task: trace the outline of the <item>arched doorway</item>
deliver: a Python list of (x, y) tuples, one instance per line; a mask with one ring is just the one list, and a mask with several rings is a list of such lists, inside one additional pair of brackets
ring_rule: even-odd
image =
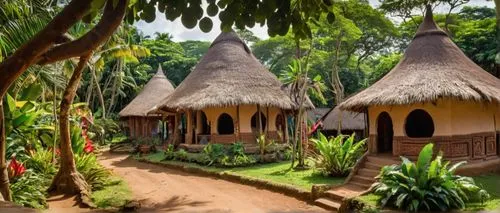
[(378, 116), (377, 121), (377, 152), (380, 153), (390, 153), (392, 152), (393, 138), (394, 133), (393, 132), (393, 127), (392, 120), (390, 116), (387, 112), (383, 112)]
[(224, 113), (220, 115), (217, 122), (217, 126), (218, 134), (221, 135), (225, 135), (234, 134), (234, 125), (232, 117), (228, 114), (226, 113)]

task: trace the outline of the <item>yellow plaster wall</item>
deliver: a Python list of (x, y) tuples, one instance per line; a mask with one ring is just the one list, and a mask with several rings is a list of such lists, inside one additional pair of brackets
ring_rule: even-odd
[(429, 113), (433, 119), (435, 131), (433, 136), (461, 135), (473, 133), (487, 132), (491, 132), (495, 130), (493, 119), (496, 110), (498, 113), (498, 106), (491, 104), (483, 104), (451, 100), (440, 100), (434, 104), (430, 103), (399, 106), (378, 106), (370, 107), (368, 111), (370, 123), (370, 134), (377, 134), (377, 119), (380, 113), (385, 112), (389, 113), (393, 123), (394, 136), (406, 136), (404, 128), (406, 118), (409, 113), (416, 109), (422, 109)]
[[(237, 108), (235, 105), (234, 107), (218, 108), (207, 108), (202, 110), (206, 115), (207, 119), (210, 123), (211, 127), (211, 134), (217, 134), (217, 119), (222, 113), (226, 113), (230, 115), (233, 119), (235, 127), (237, 127)], [(251, 118), (257, 111), (257, 105), (241, 105), (239, 110), (240, 114), (240, 132), (245, 133), (252, 133), (251, 124)], [(277, 115), (279, 114), (281, 110), (277, 108), (273, 107), (269, 107), (269, 115), (267, 115), (267, 107), (261, 107), (261, 111), (264, 115), (268, 121), (268, 125), (266, 125), (266, 128), (269, 128), (268, 131), (276, 131), (276, 123), (275, 125)], [(198, 129), (200, 125), (201, 126), (199, 122), (197, 126)], [(200, 122), (202, 119), (196, 119)]]

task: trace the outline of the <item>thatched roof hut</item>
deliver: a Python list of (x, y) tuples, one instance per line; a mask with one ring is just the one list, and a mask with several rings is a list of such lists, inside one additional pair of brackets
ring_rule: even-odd
[(124, 117), (139, 116), (139, 117), (146, 116), (150, 109), (156, 106), (160, 101), (164, 99), (171, 94), (175, 90), (171, 83), (166, 77), (163, 72), (161, 66), (159, 66), (157, 72), (145, 86), (141, 92), (124, 108), (119, 112), (119, 116), (123, 118)]
[(389, 153), (384, 156), (404, 156), (412, 158), (416, 158), (423, 147), (430, 142), (435, 144), (436, 149), (443, 152), (443, 157), (448, 160), (457, 161), (466, 160), (471, 162), (470, 167), (479, 172), (485, 172), (492, 168), (492, 159), (499, 159), (498, 144), (500, 136), (500, 80), (482, 69), (468, 58), (464, 54), (452, 41), (445, 32), (438, 27), (433, 18), (431, 7), (427, 6), (426, 14), (412, 41), (409, 45), (403, 57), (396, 67), (380, 80), (368, 88), (349, 98), (344, 102), (340, 104), (340, 109), (355, 111), (362, 111), (367, 113), (369, 138), (368, 149), (370, 154)]
[(339, 106), (343, 109), (358, 111), (364, 111), (368, 106), (385, 105), (398, 105), (430, 102), (434, 102), (441, 98), (448, 98), (456, 100), (483, 102), (493, 102), (500, 103), (500, 80), (485, 71), (466, 56), (452, 41), (444, 31), (437, 26), (433, 19), (432, 10), (428, 9), (424, 19), (412, 41), (406, 50), (403, 59), (383, 78), (371, 86), (348, 99)]
[(240, 105), (256, 105), (277, 107), (283, 109), (291, 109), (296, 107), (289, 97), (281, 88), (282, 84), (273, 73), (269, 72), (255, 57), (245, 43), (237, 36), (235, 32), (223, 32), (212, 43), (208, 51), (194, 69), (176, 89), (172, 94), (161, 102), (161, 107), (169, 109), (186, 109), (197, 110), (209, 107), (222, 107)]
[(337, 107), (336, 107), (328, 113), (323, 120), (323, 130), (337, 130), (338, 128), (339, 119), (340, 115), (341, 117), (342, 130), (361, 130), (361, 131), (365, 129), (365, 115), (364, 113), (360, 113), (341, 110)]

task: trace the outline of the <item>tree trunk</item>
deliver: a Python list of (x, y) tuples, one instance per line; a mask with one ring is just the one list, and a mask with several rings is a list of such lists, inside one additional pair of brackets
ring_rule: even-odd
[(58, 172), (54, 178), (48, 192), (55, 191), (71, 195), (75, 194), (79, 195), (80, 201), (86, 205), (91, 205), (91, 200), (90, 196), (91, 188), (86, 182), (84, 178), (76, 169), (74, 158), (74, 154), (72, 150), (71, 143), (69, 116), (69, 112), (79, 84), (84, 69), (87, 61), (89, 59), (90, 53), (81, 57), (79, 62), (73, 73), (73, 74), (64, 92), (60, 107), (60, 133), (61, 137), (60, 144), (61, 155), (60, 162), (60, 167)]
[(500, 60), (500, 0), (494, 0), (495, 4), (496, 12), (496, 18), (497, 36), (497, 46), (496, 65), (496, 75), (499, 79), (500, 77), (500, 62), (499, 64)]
[[(337, 106), (343, 101), (344, 95), (344, 88), (340, 80), (339, 73), (339, 67), (340, 67), (339, 63), (340, 51), (341, 43), (341, 39), (343, 35), (343, 32), (341, 31), (337, 39), (336, 45), (335, 58), (334, 63), (332, 68), (331, 81), (331, 85), (333, 89), (333, 93), (335, 94), (335, 105)], [(339, 113), (337, 128), (337, 135), (341, 135), (342, 127), (342, 113)]]
[(12, 201), (11, 192), (10, 193), (9, 182), (6, 160), (6, 143), (5, 126), (3, 106), (3, 98), (0, 98), (0, 170), (1, 168), (0, 175), (0, 193), (4, 200), (8, 201)]
[(97, 93), (99, 101), (101, 105), (102, 111), (102, 118), (104, 119), (106, 118), (105, 105), (103, 94), (99, 84), (99, 81), (95, 72), (95, 69), (91, 69), (91, 73), (95, 82), (96, 86)]

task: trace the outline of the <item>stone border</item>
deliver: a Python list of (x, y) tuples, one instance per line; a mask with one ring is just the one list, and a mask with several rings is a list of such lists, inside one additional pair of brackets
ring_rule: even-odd
[[(314, 193), (285, 184), (276, 183), (260, 179), (239, 175), (229, 172), (224, 172), (210, 171), (202, 168), (198, 168), (186, 165), (173, 164), (168, 162), (155, 162), (149, 161), (143, 158), (133, 158), (141, 162), (148, 163), (156, 165), (165, 167), (171, 169), (180, 170), (184, 172), (213, 177), (228, 181), (235, 183), (242, 184), (279, 193), (310, 203), (314, 202), (318, 195), (317, 193)], [(313, 185), (314, 190), (318, 186)], [(133, 157), (132, 155), (129, 157)], [(333, 186), (329, 186), (330, 188)], [(318, 194), (322, 194), (321, 192)]]

